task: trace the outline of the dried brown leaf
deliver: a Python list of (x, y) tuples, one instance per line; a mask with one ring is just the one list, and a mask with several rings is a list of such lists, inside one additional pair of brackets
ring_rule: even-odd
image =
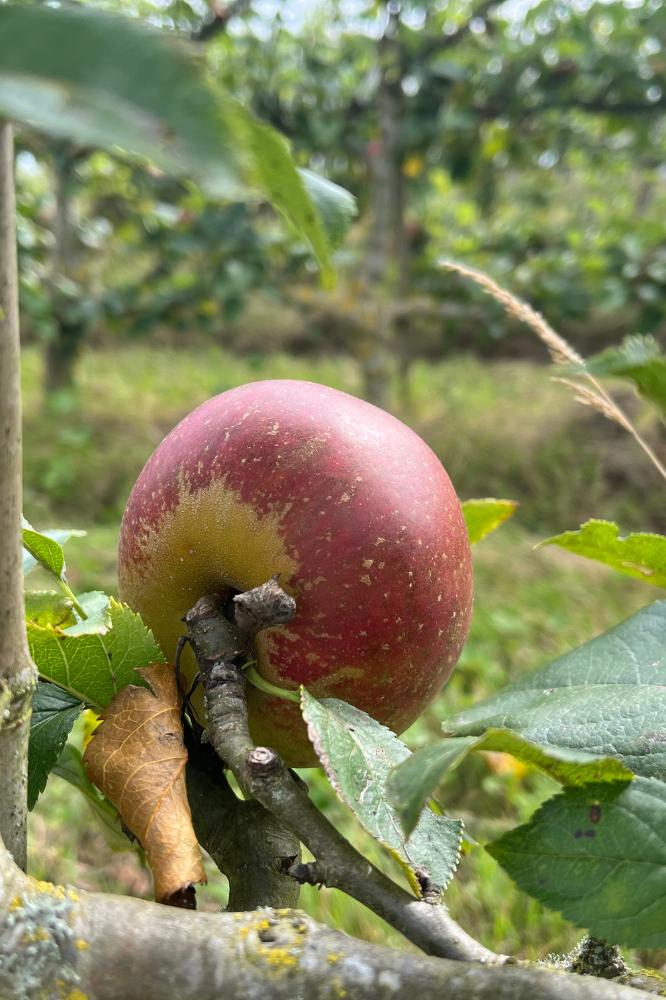
[(102, 723), (95, 732), (85, 752), (84, 761), (88, 775), (117, 808), (125, 824), (143, 846), (153, 873), (155, 898), (163, 903), (193, 884), (206, 882), (200, 852), (193, 829), (185, 782), (185, 769), (187, 758), (180, 718), (180, 699), (173, 667), (160, 663), (137, 671), (147, 681), (149, 688), (130, 685), (120, 691), (102, 714)]

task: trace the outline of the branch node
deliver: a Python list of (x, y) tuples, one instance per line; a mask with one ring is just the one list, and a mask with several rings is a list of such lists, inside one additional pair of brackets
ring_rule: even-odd
[(325, 884), (326, 880), (325, 875), (320, 864), (314, 860), (314, 862), (293, 864), (288, 868), (288, 874), (300, 884), (308, 884), (320, 888)]
[(280, 575), (276, 574), (265, 583), (246, 592), (235, 595), (233, 599), (235, 624), (244, 635), (252, 636), (264, 629), (287, 623), (294, 617), (296, 610), (296, 601), (282, 589), (277, 581)]
[(282, 762), (279, 756), (273, 749), (261, 746), (256, 746), (246, 755), (246, 763), (251, 777), (263, 777), (278, 772), (282, 766)]

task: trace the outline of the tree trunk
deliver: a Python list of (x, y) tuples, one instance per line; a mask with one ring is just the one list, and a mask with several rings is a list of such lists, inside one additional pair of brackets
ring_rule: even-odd
[(54, 302), (55, 335), (46, 344), (44, 386), (46, 395), (50, 396), (61, 391), (73, 389), (75, 380), (75, 367), (85, 340), (87, 331), (87, 323), (83, 321), (69, 321), (62, 316), (62, 306)]
[(366, 398), (377, 405), (388, 408), (394, 363), (396, 333), (392, 300), (404, 293), (406, 284), (406, 264), (404, 230), (404, 183), (402, 169), (403, 154), (401, 132), (403, 109), (402, 76), (402, 56), (398, 35), (399, 14), (390, 12), (385, 33), (377, 44), (381, 77), (377, 99), (378, 139), (371, 146), (369, 152), (371, 188), (371, 220), (366, 267), (367, 280), (376, 302), (376, 313), (362, 348), (361, 364)]
[(35, 684), (35, 674), (28, 650), (25, 627), (22, 580), (21, 521), (22, 490), (20, 364), (15, 212), (13, 136), (11, 124), (0, 122), (0, 428), (2, 465), (0, 469), (0, 834), (19, 867), (26, 868), (27, 780), (27, 753), (32, 692)]
[(59, 391), (73, 388), (75, 378), (75, 367), (88, 331), (88, 318), (82, 314), (80, 299), (79, 251), (72, 202), (76, 159), (67, 143), (56, 145), (53, 157), (53, 172), (56, 209), (53, 229), (54, 243), (51, 274), (51, 301), (55, 330), (53, 337), (47, 344), (45, 355), (45, 392), (47, 396)]

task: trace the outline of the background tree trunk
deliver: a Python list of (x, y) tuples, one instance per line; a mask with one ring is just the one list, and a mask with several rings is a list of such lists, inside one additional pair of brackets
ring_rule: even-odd
[(363, 345), (361, 363), (366, 399), (388, 409), (396, 339), (393, 300), (406, 292), (406, 261), (404, 231), (404, 180), (402, 170), (403, 153), (401, 131), (404, 98), (402, 90), (402, 54), (398, 37), (399, 15), (392, 10), (388, 14), (387, 28), (378, 43), (378, 57), (381, 75), (377, 99), (378, 137), (369, 148), (369, 162), (371, 182), (371, 218), (366, 269), (367, 280), (376, 303), (376, 314)]
[(74, 387), (75, 367), (88, 331), (89, 319), (85, 311), (84, 296), (90, 296), (90, 291), (79, 278), (80, 256), (72, 198), (75, 186), (75, 168), (79, 155), (66, 143), (60, 143), (55, 147), (53, 155), (53, 171), (55, 202), (53, 262), (51, 277), (51, 303), (55, 328), (54, 336), (47, 342), (45, 354), (45, 391), (47, 395)]

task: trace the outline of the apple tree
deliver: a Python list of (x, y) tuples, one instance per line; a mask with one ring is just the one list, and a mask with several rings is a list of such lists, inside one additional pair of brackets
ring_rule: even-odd
[[(75, 594), (68, 583), (64, 553), (68, 532), (42, 533), (21, 519), (20, 396), (11, 124), (1, 125), (0, 202), (0, 421), (4, 441), (0, 490), (0, 902), (0, 995), (19, 998), (206, 997), (394, 997), (410, 991), (426, 996), (620, 999), (664, 991), (662, 977), (626, 968), (618, 948), (666, 944), (664, 694), (666, 603), (658, 600), (609, 631), (442, 724), (443, 740), (414, 754), (391, 731), (353, 704), (276, 684), (251, 662), (257, 633), (283, 627), (298, 615), (298, 599), (283, 590), (269, 565), (265, 581), (223, 598), (206, 591), (216, 579), (193, 587), (173, 668), (138, 611), (99, 592)], [(326, 282), (332, 280), (332, 250), (352, 209), (348, 194), (321, 178), (297, 172), (283, 139), (207, 79), (188, 47), (130, 22), (75, 7), (0, 5), (2, 53), (0, 111), (65, 138), (146, 156), (164, 172), (188, 176), (220, 199), (264, 198), (280, 210), (311, 244)], [(498, 749), (545, 771), (562, 787), (527, 823), (484, 846), (525, 891), (589, 931), (576, 954), (534, 968), (490, 951), (451, 918), (442, 899), (457, 866), (464, 826), (432, 798), (445, 792), (446, 775), (476, 751)], [(26, 876), (25, 810), (36, 801), (52, 769), (68, 779), (103, 821), (138, 838), (153, 870), (156, 902), (96, 894), (35, 881)], [(301, 711), (314, 750), (336, 793), (399, 865), (407, 879), (394, 881), (363, 857), (316, 808), (303, 781), (272, 747), (256, 744), (247, 725), (252, 689)], [(624, 417), (599, 380), (608, 374), (629, 379), (663, 411), (666, 364), (655, 343), (637, 340), (587, 364), (542, 323), (541, 332), (578, 391), (616, 421)], [(642, 579), (648, 587), (666, 585), (666, 538), (645, 533), (623, 537), (612, 523), (593, 521), (548, 541)], [(296, 909), (300, 883), (336, 886), (369, 907), (424, 952), (424, 956), (368, 945), (318, 925)], [(222, 914), (192, 913), (202, 870), (198, 844), (203, 844), (230, 882), (230, 908)], [(509, 501), (479, 500), (466, 502), (458, 536), (475, 544), (513, 512)], [(86, 706), (104, 717), (82, 759), (66, 741), (75, 720)], [(180, 688), (183, 644), (188, 643), (206, 696), (207, 716), (197, 713), (193, 693)], [(23, 593), (23, 580), (37, 565), (49, 576), (50, 589)], [(408, 598), (409, 580), (392, 581)], [(520, 318), (536, 322), (524, 306)]]

